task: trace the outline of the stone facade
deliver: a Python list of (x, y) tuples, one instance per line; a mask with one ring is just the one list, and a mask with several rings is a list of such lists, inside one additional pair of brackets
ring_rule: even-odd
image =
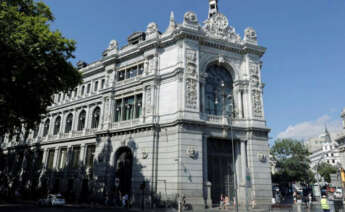
[(345, 170), (345, 108), (344, 108), (341, 114), (341, 117), (343, 121), (343, 129), (337, 136), (335, 140), (337, 142), (339, 151), (339, 156), (340, 164), (343, 170), (344, 168)]
[(326, 128), (324, 132), (318, 137), (310, 139), (309, 140), (305, 142), (305, 144), (308, 150), (311, 154), (309, 157), (311, 164), (310, 165), (313, 171), (316, 171), (316, 167), (321, 163), (324, 162), (329, 164), (333, 166), (336, 166), (339, 162), (339, 155), (338, 144), (333, 140), (331, 135)]
[[(87, 169), (89, 183), (97, 181), (99, 185), (95, 191), (104, 194), (113, 185), (118, 187), (124, 179), (118, 176), (120, 163), (131, 169), (127, 176), (132, 204), (140, 204), (140, 186), (145, 180), (147, 194), (152, 194), (148, 201), (154, 202), (154, 199), (175, 201), (177, 195), (186, 195), (186, 201), (195, 206), (210, 206), (219, 199), (212, 199), (212, 187), (220, 182), (225, 183), (229, 193), (237, 193), (239, 205), (253, 204), (257, 206), (270, 204), (272, 195), (270, 166), (268, 162), (269, 151), (268, 142), (268, 129), (265, 121), (263, 99), (263, 84), (261, 79), (262, 57), (266, 49), (258, 45), (256, 34), (254, 28), (246, 28), (243, 40), (230, 24), (227, 17), (218, 12), (217, 6), (211, 9), (212, 14), (201, 26), (195, 13), (187, 12), (184, 16), (183, 23), (177, 25), (172, 12), (168, 29), (163, 33), (159, 32), (157, 24), (151, 22), (144, 33), (138, 32), (130, 36), (128, 44), (120, 49), (116, 40), (111, 41), (100, 60), (88, 65), (81, 62), (80, 71), (83, 75), (84, 82), (70, 94), (55, 94), (55, 104), (49, 107), (49, 112), (42, 121), (36, 136), (32, 132), (27, 143), (33, 145), (38, 143), (44, 152), (43, 161), (47, 169), (49, 158), (49, 150), (55, 151), (52, 168), (58, 169), (62, 159), (61, 149), (67, 149), (67, 161), (72, 161), (76, 151), (82, 165), (88, 160), (88, 147), (94, 144), (95, 150), (92, 154), (93, 165), (92, 170)], [(231, 89), (231, 93), (219, 84), (219, 88), (214, 90), (216, 99), (213, 103), (206, 94), (210, 66), (227, 71), (233, 83), (224, 86)], [(232, 151), (224, 153), (229, 166), (215, 169), (215, 175), (209, 170), (212, 158), (207, 146), (214, 145), (216, 150), (218, 141)], [(222, 112), (210, 113), (205, 108), (218, 107), (219, 100), (223, 102)], [(5, 146), (10, 149), (18, 143), (7, 140)], [(214, 177), (210, 183), (210, 175), (228, 177), (228, 181)], [(218, 157), (216, 151), (212, 153), (217, 160), (223, 156)], [(231, 106), (230, 115), (224, 112)], [(216, 0), (209, 3), (217, 4)]]

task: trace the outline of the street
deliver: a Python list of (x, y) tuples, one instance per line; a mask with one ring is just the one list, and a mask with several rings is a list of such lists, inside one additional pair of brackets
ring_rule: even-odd
[[(138, 212), (142, 210), (138, 209), (115, 208), (103, 208), (81, 207), (72, 207), (74, 206), (68, 207), (40, 207), (32, 205), (12, 205), (0, 205), (0, 212), (66, 212), (104, 212)], [(269, 210), (272, 212), (321, 212), (320, 206), (315, 203), (311, 209), (306, 208), (298, 204), (293, 206), (293, 208), (276, 208)], [(175, 212), (177, 209), (148, 209), (144, 211), (151, 212), (164, 212), (162, 211)], [(204, 210), (203, 211), (215, 212), (222, 211), (235, 211), (233, 210), (220, 210), (217, 208), (212, 209)], [(190, 211), (196, 211), (195, 209)], [(244, 210), (239, 210), (242, 211)], [(252, 210), (255, 211), (257, 210)]]

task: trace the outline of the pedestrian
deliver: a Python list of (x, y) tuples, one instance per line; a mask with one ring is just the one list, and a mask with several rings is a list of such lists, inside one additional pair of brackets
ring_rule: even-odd
[(310, 192), (308, 195), (308, 202), (307, 207), (309, 208), (310, 207), (311, 209), (312, 201), (312, 195)]
[(295, 190), (293, 193), (294, 204), (295, 202), (296, 204), (297, 198), (297, 194)]
[(126, 195), (123, 195), (122, 200), (122, 206), (125, 207), (127, 206), (128, 202), (128, 194), (124, 194)]
[(220, 197), (220, 202), (219, 209), (225, 209), (224, 200), (224, 196), (222, 193)]
[(229, 196), (226, 195), (224, 199), (224, 209), (228, 209), (230, 206), (230, 200)]
[(326, 196), (327, 195), (323, 195), (321, 201), (321, 207), (323, 211), (324, 212), (330, 212), (330, 208), (328, 200)]

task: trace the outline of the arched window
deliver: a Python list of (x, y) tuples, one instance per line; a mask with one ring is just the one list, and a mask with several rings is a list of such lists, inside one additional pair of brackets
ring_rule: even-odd
[(66, 121), (65, 132), (65, 133), (69, 133), (71, 131), (72, 127), (73, 119), (73, 115), (71, 114), (70, 113), (67, 117)]
[(98, 107), (94, 109), (92, 116), (92, 121), (91, 128), (98, 128), (100, 117), (100, 108)]
[(43, 135), (44, 137), (48, 135), (50, 122), (50, 119), (48, 119), (45, 121)]
[(205, 87), (205, 113), (213, 115), (230, 115), (232, 110), (231, 105), (233, 101), (232, 94), (233, 82), (232, 77), (228, 70), (221, 66), (217, 65), (210, 65), (206, 71), (207, 75)]
[(39, 129), (39, 125), (35, 126), (35, 127), (33, 131), (33, 138), (36, 138), (38, 135)]
[(84, 129), (85, 127), (86, 113), (84, 109), (81, 113), (80, 111), (78, 122), (78, 126), (77, 130), (80, 131)]
[(61, 118), (59, 115), (55, 120), (54, 130), (53, 134), (56, 135), (59, 133), (61, 124)]

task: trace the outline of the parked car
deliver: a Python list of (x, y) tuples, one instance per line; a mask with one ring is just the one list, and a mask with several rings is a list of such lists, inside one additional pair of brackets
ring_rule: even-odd
[(334, 193), (334, 198), (337, 199), (342, 199), (343, 197), (343, 193), (341, 188), (336, 188), (335, 192)]
[(66, 202), (65, 201), (65, 200), (61, 194), (48, 194), (47, 198), (41, 199), (38, 201), (38, 205), (43, 206), (64, 206)]

